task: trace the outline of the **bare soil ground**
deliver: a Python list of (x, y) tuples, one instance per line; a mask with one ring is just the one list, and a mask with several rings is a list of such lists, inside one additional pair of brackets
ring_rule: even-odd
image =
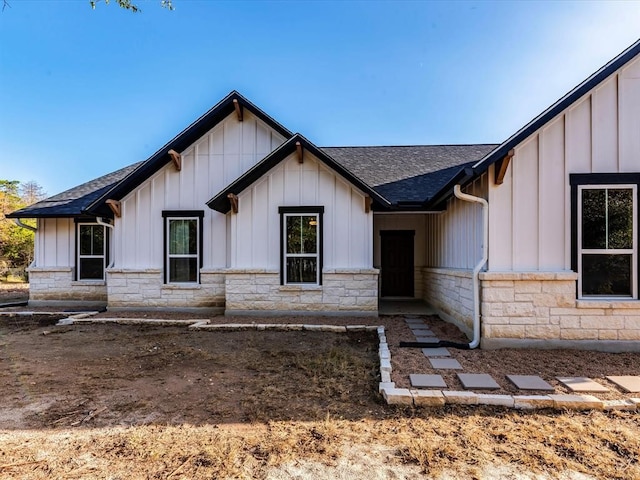
[[(530, 479), (640, 478), (640, 415), (636, 413), (520, 412), (500, 409), (452, 407), (431, 410), (387, 407), (377, 394), (377, 335), (365, 333), (338, 334), (314, 332), (235, 332), (191, 331), (184, 327), (159, 327), (108, 325), (53, 326), (56, 317), (42, 316), (31, 318), (16, 317), (0, 319), (0, 474), (0, 478), (48, 479), (53, 478), (155, 479), (256, 478), (274, 479), (493, 478)], [(401, 317), (376, 319), (249, 318), (235, 321), (306, 323), (385, 323), (391, 345), (412, 338)], [(420, 350), (396, 349), (393, 353), (398, 381), (410, 373), (427, 373), (410, 365), (403, 374), (403, 354), (408, 363)], [(616, 375), (637, 367), (637, 356), (616, 364)], [(520, 367), (537, 362), (549, 351), (520, 357)], [(599, 363), (613, 357), (598, 357)], [(432, 327), (451, 329), (447, 324)], [(221, 316), (214, 321), (229, 322)]]
[[(491, 390), (496, 394), (547, 394), (542, 391), (520, 391), (506, 379), (506, 375), (539, 375), (554, 387), (557, 393), (572, 393), (555, 377), (576, 376), (589, 377), (610, 389), (610, 393), (596, 393), (592, 395), (605, 400), (629, 397), (604, 377), (615, 375), (640, 375), (640, 353), (610, 353), (574, 350), (538, 350), (534, 349), (468, 350), (449, 348), (452, 357), (459, 361), (463, 368), (462, 373), (489, 373), (500, 386), (500, 390)], [(384, 325), (391, 352), (393, 370), (392, 379), (399, 388), (410, 388), (409, 375), (414, 373), (441, 374), (450, 390), (464, 390), (454, 370), (434, 370), (420, 348), (399, 348), (400, 341), (415, 341), (415, 337), (406, 323), (404, 316), (383, 316), (379, 318), (364, 317), (360, 318), (322, 317), (269, 317), (263, 318), (235, 316), (231, 318), (221, 316), (209, 317), (205, 314), (165, 312), (108, 312), (99, 313), (95, 318), (166, 318), (185, 319), (208, 318), (211, 323), (317, 323), (343, 325), (347, 324)], [(454, 325), (444, 322), (436, 316), (421, 317), (426, 325), (439, 339), (468, 344), (466, 336)]]
[(20, 301), (24, 301), (28, 300), (29, 292), (29, 283), (0, 282), (0, 304)]

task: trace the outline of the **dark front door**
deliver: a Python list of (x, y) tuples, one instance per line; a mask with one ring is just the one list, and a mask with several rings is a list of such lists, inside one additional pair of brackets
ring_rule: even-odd
[(381, 236), (381, 296), (386, 297), (414, 297), (414, 239), (415, 231), (411, 230), (389, 230), (380, 232)]

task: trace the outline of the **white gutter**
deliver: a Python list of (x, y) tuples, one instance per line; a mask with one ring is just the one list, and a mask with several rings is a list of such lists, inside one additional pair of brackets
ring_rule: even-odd
[(37, 231), (37, 228), (23, 223), (22, 222), (20, 218), (14, 218), (14, 223), (19, 226), (28, 230), (35, 232)]
[[(111, 229), (113, 234), (114, 225), (111, 224), (104, 221), (102, 217), (96, 217), (96, 222), (100, 225), (107, 227)], [(111, 248), (111, 256), (112, 258), (110, 263), (109, 264), (106, 268), (113, 268), (115, 261), (115, 256), (113, 250), (113, 248)], [(113, 235), (109, 235), (110, 239), (113, 239)]]
[(481, 335), (480, 320), (479, 273), (486, 263), (488, 259), (488, 203), (485, 199), (468, 194), (462, 192), (459, 184), (454, 186), (454, 196), (463, 201), (477, 203), (482, 206), (483, 239), (482, 240), (482, 258), (476, 265), (473, 270), (472, 281), (473, 279), (473, 301), (474, 305), (473, 320), (473, 338), (468, 346), (470, 350), (479, 347)]

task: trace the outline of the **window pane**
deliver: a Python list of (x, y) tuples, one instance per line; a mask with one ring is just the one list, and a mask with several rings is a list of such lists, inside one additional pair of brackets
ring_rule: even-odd
[(169, 254), (197, 254), (197, 220), (170, 220), (169, 233)]
[(286, 249), (287, 253), (317, 253), (317, 237), (318, 219), (316, 215), (310, 216), (286, 216), (286, 222), (287, 242)]
[(606, 190), (602, 189), (583, 189), (582, 194), (582, 248), (587, 249), (606, 249)]
[(633, 248), (633, 239), (632, 235), (633, 223), (633, 191), (630, 189), (609, 189), (607, 192), (608, 220), (609, 240), (608, 248), (613, 249), (629, 249)]
[(92, 255), (92, 226), (88, 225), (79, 225), (80, 232), (79, 247), (79, 253), (82, 255)]
[(169, 258), (169, 283), (188, 282), (194, 283), (197, 282), (197, 258)]
[(103, 257), (97, 257), (95, 258), (83, 258), (79, 259), (79, 279), (103, 279)]
[(317, 283), (317, 258), (294, 257), (294, 258), (289, 257), (287, 260), (287, 283)]
[(618, 296), (631, 296), (632, 289), (631, 284), (631, 275), (632, 269), (631, 267), (632, 255), (611, 255), (583, 254), (582, 259), (582, 295), (589, 295)]
[(92, 226), (93, 238), (92, 237), (93, 243), (93, 255), (104, 255), (104, 235), (105, 227), (96, 225), (97, 226)]

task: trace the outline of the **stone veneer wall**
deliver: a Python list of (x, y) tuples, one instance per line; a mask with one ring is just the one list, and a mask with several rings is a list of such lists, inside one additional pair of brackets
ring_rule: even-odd
[(108, 308), (172, 307), (177, 308), (210, 308), (223, 309), (225, 304), (225, 277), (224, 270), (200, 270), (200, 284), (196, 285), (164, 284), (162, 269), (107, 269)]
[(573, 272), (482, 272), (479, 277), (481, 281), (482, 347), (495, 348), (521, 346), (586, 348), (613, 351), (640, 350), (640, 301), (576, 300), (576, 288), (577, 274)]
[(29, 275), (29, 300), (32, 305), (43, 304), (102, 303), (107, 303), (107, 288), (104, 281), (75, 281), (73, 267), (32, 267), (28, 269)]
[(471, 339), (473, 328), (473, 285), (472, 270), (452, 269), (425, 267), (422, 269), (423, 275), (423, 299), (430, 305), (439, 311), (440, 316), (445, 320), (456, 325)]
[(303, 312), (346, 313), (362, 315), (377, 315), (378, 307), (378, 269), (324, 269), (322, 276), (322, 286), (300, 285), (280, 285), (280, 272), (258, 269), (228, 269), (226, 273), (226, 310), (228, 314), (258, 313), (265, 314), (273, 314), (287, 312)]

